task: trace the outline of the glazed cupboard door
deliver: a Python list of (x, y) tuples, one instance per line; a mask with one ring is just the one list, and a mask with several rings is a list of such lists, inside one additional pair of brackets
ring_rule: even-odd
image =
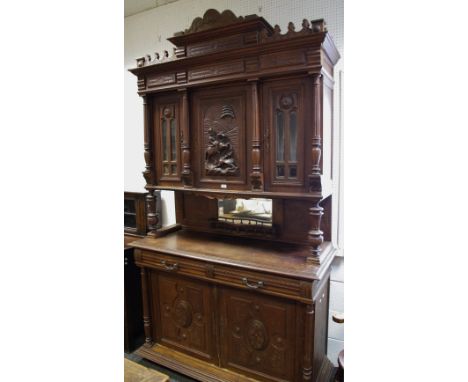
[(293, 381), (295, 377), (295, 353), (296, 340), (295, 309), (295, 304), (285, 300), (228, 288), (222, 288), (220, 293), (221, 337), (221, 358), (222, 366), (263, 381)]
[(156, 334), (157, 342), (209, 362), (215, 362), (216, 351), (214, 347), (213, 332), (214, 328), (213, 321), (213, 310), (211, 289), (209, 285), (199, 281), (194, 282), (186, 278), (169, 274), (152, 272), (152, 292), (156, 302), (153, 308), (153, 315), (156, 319)]
[(265, 82), (263, 86), (263, 121), (264, 143), (264, 162), (266, 177), (265, 186), (268, 191), (295, 192), (305, 192), (305, 179), (309, 169), (308, 163), (310, 159), (306, 149), (310, 147), (312, 123), (312, 102), (308, 103), (310, 78), (302, 78), (278, 80)]
[(180, 96), (176, 94), (177, 95), (161, 96), (153, 98), (152, 108), (154, 143), (155, 163), (156, 177), (158, 185), (177, 185), (181, 183), (181, 146), (180, 148), (181, 133)]

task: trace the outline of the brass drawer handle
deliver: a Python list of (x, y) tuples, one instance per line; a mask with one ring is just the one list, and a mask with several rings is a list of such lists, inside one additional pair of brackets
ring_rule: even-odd
[(263, 281), (259, 281), (255, 284), (249, 283), (248, 279), (244, 277), (242, 280), (243, 284), (248, 287), (253, 289), (257, 289), (263, 287), (264, 287), (264, 285)]
[(178, 270), (178, 265), (177, 263), (171, 264), (173, 265), (167, 264), (168, 263), (164, 260), (162, 260), (161, 263), (164, 267), (166, 270), (170, 271), (174, 271)]

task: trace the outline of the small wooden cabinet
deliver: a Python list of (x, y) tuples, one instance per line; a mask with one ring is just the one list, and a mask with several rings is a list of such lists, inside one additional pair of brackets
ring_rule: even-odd
[[(291, 22), (285, 34), (257, 15), (238, 17), (229, 11), (208, 10), (203, 17), (195, 19), (190, 28), (169, 39), (175, 46), (174, 53), (139, 58), (133, 72), (138, 78), (138, 91), (144, 103), (144, 145), (146, 194), (147, 237), (134, 241), (135, 261), (141, 270), (142, 295), (145, 344), (137, 351), (141, 356), (202, 381), (325, 381), (331, 365), (326, 356), (330, 265), (336, 251), (331, 243), (333, 198), (332, 188), (333, 68), (339, 56), (323, 20), (305, 20), (298, 30)], [(161, 228), (156, 193), (165, 189), (175, 191), (176, 226)]]

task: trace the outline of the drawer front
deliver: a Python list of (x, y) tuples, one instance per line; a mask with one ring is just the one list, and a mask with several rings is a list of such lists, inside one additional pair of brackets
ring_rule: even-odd
[(288, 298), (293, 298), (301, 300), (307, 300), (311, 298), (311, 289), (312, 283), (309, 283), (294, 279), (286, 278), (259, 272), (241, 270), (230, 267), (219, 266), (215, 266), (214, 275), (214, 279), (219, 282), (248, 290), (253, 290), (260, 292)]
[(294, 299), (306, 303), (310, 303), (312, 298), (312, 282), (278, 276), (266, 273), (246, 270), (231, 266), (214, 264), (206, 261), (196, 260), (153, 252), (136, 250), (136, 258), (138, 264), (166, 272), (192, 277), (221, 284), (281, 297)]
[(141, 265), (166, 272), (199, 278), (206, 278), (206, 271), (207, 267), (205, 262), (174, 256), (147, 251), (142, 251), (136, 250), (135, 255), (136, 261), (138, 265)]

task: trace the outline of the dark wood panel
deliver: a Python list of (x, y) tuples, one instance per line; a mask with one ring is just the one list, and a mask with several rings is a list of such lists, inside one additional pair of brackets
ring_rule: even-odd
[(194, 282), (181, 276), (175, 276), (167, 274), (152, 272), (158, 276), (153, 277), (153, 293), (158, 295), (158, 303), (155, 307), (154, 315), (158, 321), (158, 338), (161, 343), (196, 357), (211, 361), (215, 355), (212, 344), (212, 332), (213, 328), (211, 311), (213, 311), (210, 287), (202, 282)]
[(295, 305), (285, 300), (264, 297), (260, 295), (222, 288), (221, 293), (221, 334), (224, 340), (221, 349), (222, 353), (221, 358), (223, 366), (238, 371), (245, 373), (260, 380), (271, 381), (294, 380), (295, 337)]

